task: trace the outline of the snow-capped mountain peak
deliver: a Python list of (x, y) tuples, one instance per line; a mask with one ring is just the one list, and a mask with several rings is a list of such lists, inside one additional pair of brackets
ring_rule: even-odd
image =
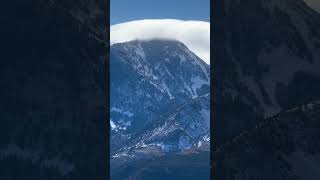
[[(155, 40), (141, 41), (138, 40), (115, 44), (111, 46), (111, 120), (112, 131), (111, 136), (111, 152), (116, 152), (121, 149), (126, 149), (150, 146), (156, 146), (165, 151), (169, 149), (187, 149), (189, 146), (185, 137), (192, 137), (182, 135), (186, 132), (181, 124), (187, 124), (193, 119), (188, 119), (187, 115), (180, 117), (172, 116), (170, 121), (168, 116), (174, 112), (179, 113), (179, 108), (184, 104), (190, 103), (198, 99), (202, 99), (202, 104), (207, 102), (206, 106), (198, 104), (201, 109), (195, 110), (188, 110), (188, 113), (195, 114), (199, 114), (199, 118), (192, 125), (205, 128), (203, 136), (208, 135), (209, 125), (209, 116), (201, 117), (201, 112), (204, 116), (209, 114), (209, 94), (210, 85), (209, 66), (186, 47), (183, 43), (174, 40), (154, 39)], [(180, 139), (173, 144), (166, 144), (166, 141), (172, 137)], [(192, 140), (192, 144), (197, 144), (199, 140)], [(203, 123), (203, 125), (194, 125), (197, 123)], [(208, 97), (203, 101), (203, 96)], [(165, 127), (166, 131), (160, 129)], [(178, 128), (182, 132), (177, 132)], [(174, 131), (174, 135), (169, 133)], [(151, 135), (146, 138), (146, 134)]]

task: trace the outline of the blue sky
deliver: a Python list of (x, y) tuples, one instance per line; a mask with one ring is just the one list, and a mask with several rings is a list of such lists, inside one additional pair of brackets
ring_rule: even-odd
[(134, 20), (147, 19), (170, 19), (193, 20), (210, 21), (210, 0), (110, 0), (110, 21), (111, 25), (125, 22)]

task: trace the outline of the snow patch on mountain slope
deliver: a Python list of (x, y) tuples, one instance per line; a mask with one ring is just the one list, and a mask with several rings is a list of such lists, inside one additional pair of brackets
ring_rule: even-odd
[(130, 117), (132, 117), (134, 114), (132, 112), (124, 110), (120, 108), (112, 107), (110, 111), (112, 112), (116, 112), (127, 116)]

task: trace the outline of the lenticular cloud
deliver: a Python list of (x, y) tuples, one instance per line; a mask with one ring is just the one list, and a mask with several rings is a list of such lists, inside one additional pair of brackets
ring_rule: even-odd
[(187, 21), (171, 19), (149, 19), (143, 20), (132, 21), (114, 25), (111, 26), (110, 31), (110, 41), (111, 45), (117, 43), (125, 42), (133, 40), (146, 40), (163, 38), (164, 39), (172, 39), (177, 40), (183, 43), (193, 52), (207, 63), (210, 64), (210, 23), (202, 21)]

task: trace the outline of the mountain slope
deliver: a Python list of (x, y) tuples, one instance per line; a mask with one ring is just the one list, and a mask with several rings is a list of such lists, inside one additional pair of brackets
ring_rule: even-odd
[(198, 154), (189, 154), (185, 155), (177, 154), (171, 154), (166, 156), (156, 157), (151, 160), (148, 159), (139, 161), (127, 162), (123, 167), (116, 170), (111, 170), (111, 179), (128, 179), (133, 178), (141, 180), (148, 180), (152, 179), (157, 180), (164, 180), (162, 179), (171, 180), (181, 180), (179, 179), (187, 180), (191, 180), (198, 179), (203, 180), (210, 179), (210, 173), (209, 152), (202, 152)]
[(285, 109), (320, 98), (320, 70), (320, 15), (309, 7), (301, 0), (271, 0), (267, 1), (263, 0), (229, 0), (222, 2), (216, 2), (214, 16), (215, 16), (214, 47), (213, 53), (215, 68), (213, 73), (217, 83), (215, 87), (217, 100), (216, 119), (219, 119), (214, 126), (216, 129), (216, 137), (219, 144), (240, 133), (242, 129), (246, 129), (255, 125), (258, 119), (272, 116)]
[(182, 105), (176, 109), (167, 116), (159, 119), (149, 126), (143, 128), (134, 134), (135, 136), (126, 142), (126, 146), (122, 147), (117, 153), (112, 156), (115, 158), (122, 158), (128, 156), (139, 158), (147, 155), (175, 153), (183, 152), (187, 151), (191, 152), (196, 151), (209, 151), (210, 137), (210, 97), (208, 93), (206, 95), (196, 98)]
[(254, 180), (269, 179), (293, 180), (310, 180), (320, 178), (319, 169), (320, 145), (318, 140), (319, 136), (320, 120), (320, 104), (318, 100), (304, 105), (298, 106), (280, 113), (274, 117), (263, 120), (253, 128), (242, 132), (241, 134), (218, 148), (214, 154), (215, 160), (214, 164), (216, 172), (213, 176), (218, 179), (231, 180), (235, 179), (242, 180), (250, 179)]
[[(175, 177), (186, 177), (193, 178), (197, 175), (208, 177), (209, 175), (209, 152), (210, 144), (209, 107), (209, 95), (203, 95), (181, 106), (164, 118), (147, 127), (136, 133), (132, 139), (126, 141), (126, 145), (111, 156), (111, 167), (110, 171), (112, 177), (132, 176), (132, 173), (142, 171), (141, 174), (166, 173), (165, 166), (174, 172), (165, 175), (163, 176), (175, 180)], [(185, 175), (177, 173), (176, 170), (181, 171), (194, 167), (188, 176), (186, 173)], [(177, 167), (179, 163), (174, 162), (178, 160), (187, 162)], [(154, 169), (149, 168), (149, 163), (153, 164)], [(135, 167), (131, 170), (127, 172), (126, 168)], [(163, 163), (168, 165), (161, 166)], [(207, 172), (203, 174), (202, 172)]]

